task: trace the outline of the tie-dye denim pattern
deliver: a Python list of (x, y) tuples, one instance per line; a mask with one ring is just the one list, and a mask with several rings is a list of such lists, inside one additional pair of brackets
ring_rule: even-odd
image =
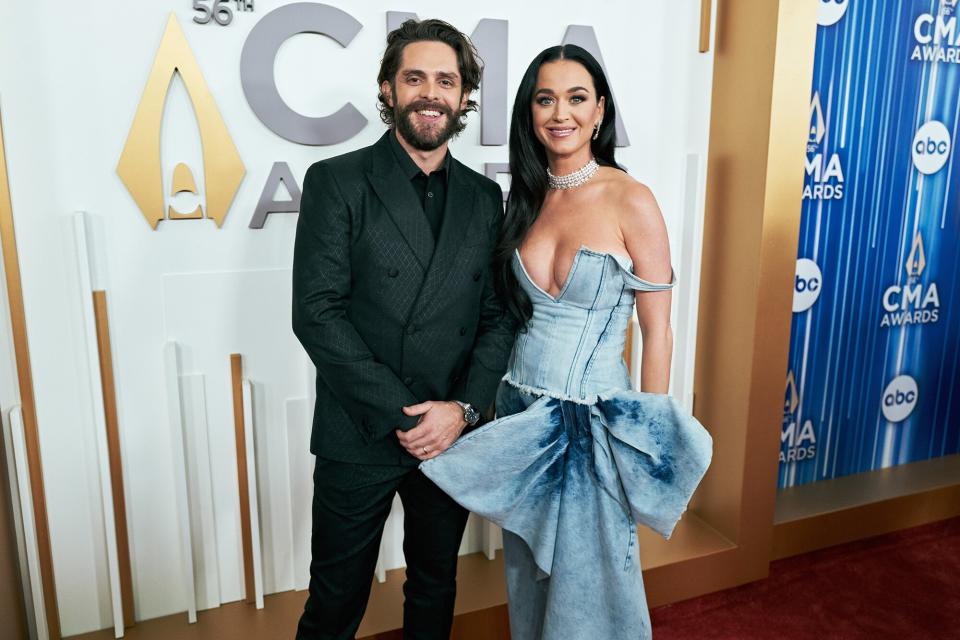
[(669, 396), (631, 391), (621, 356), (625, 329), (633, 308), (632, 290), (656, 290), (670, 285), (649, 284), (630, 274), (628, 259), (581, 249), (565, 286), (554, 300), (527, 279), (518, 258), (513, 262), (534, 303), (534, 321), (516, 343), (510, 369), (497, 396), (498, 419), (461, 438), (447, 452), (420, 466), (424, 473), (462, 505), (503, 527), (512, 638), (516, 640), (613, 640), (651, 637), (634, 522), (646, 525), (668, 538), (710, 462), (713, 442), (704, 428)]

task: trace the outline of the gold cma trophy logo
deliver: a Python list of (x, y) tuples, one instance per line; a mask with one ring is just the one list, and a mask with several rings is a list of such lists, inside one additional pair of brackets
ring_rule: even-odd
[(810, 130), (807, 143), (819, 145), (824, 137), (826, 130), (820, 99), (819, 92), (814, 92), (810, 107)]
[(799, 405), (799, 397), (794, 372), (789, 369), (786, 381), (784, 399), (784, 409), (781, 436), (781, 450), (779, 454), (780, 463), (799, 462), (816, 457), (816, 448), (817, 436), (814, 430), (812, 420), (807, 419), (798, 427), (795, 415)]
[(799, 404), (798, 394), (794, 374), (792, 370), (789, 370), (786, 380), (784, 399), (784, 414), (787, 415), (793, 414), (796, 410)]
[[(200, 133), (202, 148), (204, 187), (206, 195), (206, 216), (221, 227), (245, 173), (245, 168), (176, 17), (172, 13), (169, 18), (146, 85), (117, 167), (117, 172), (150, 226), (155, 230), (162, 219), (199, 219), (204, 217), (201, 204), (190, 213), (177, 213), (164, 197), (160, 145), (164, 106), (174, 73), (179, 72), (193, 106)], [(193, 173), (185, 163), (178, 163), (173, 172), (170, 197), (185, 192), (199, 195)]]
[(918, 231), (915, 237), (909, 254), (906, 263), (905, 268), (909, 277), (920, 277), (926, 266), (926, 260), (922, 237), (922, 234)]

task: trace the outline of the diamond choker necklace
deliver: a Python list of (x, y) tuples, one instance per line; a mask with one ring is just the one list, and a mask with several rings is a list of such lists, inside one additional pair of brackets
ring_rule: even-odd
[(576, 188), (584, 184), (592, 178), (600, 168), (595, 158), (591, 158), (588, 163), (578, 170), (572, 173), (560, 176), (553, 175), (548, 166), (547, 169), (548, 182), (550, 188), (564, 190)]

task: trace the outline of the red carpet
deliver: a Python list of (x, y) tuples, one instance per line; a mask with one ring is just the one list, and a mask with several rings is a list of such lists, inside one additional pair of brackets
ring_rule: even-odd
[(960, 638), (960, 517), (949, 520), (773, 562), (767, 579), (740, 587), (652, 610), (654, 640), (733, 639), (740, 640), (791, 639), (870, 640), (893, 638), (900, 640)]

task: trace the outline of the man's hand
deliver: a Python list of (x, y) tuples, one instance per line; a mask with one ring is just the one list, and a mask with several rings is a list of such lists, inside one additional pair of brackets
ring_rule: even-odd
[(447, 449), (459, 436), (466, 426), (463, 409), (457, 403), (450, 401), (428, 401), (419, 404), (403, 407), (403, 412), (409, 416), (421, 416), (417, 426), (406, 432), (398, 430), (396, 432), (400, 444), (412, 455), (421, 460), (431, 459)]

